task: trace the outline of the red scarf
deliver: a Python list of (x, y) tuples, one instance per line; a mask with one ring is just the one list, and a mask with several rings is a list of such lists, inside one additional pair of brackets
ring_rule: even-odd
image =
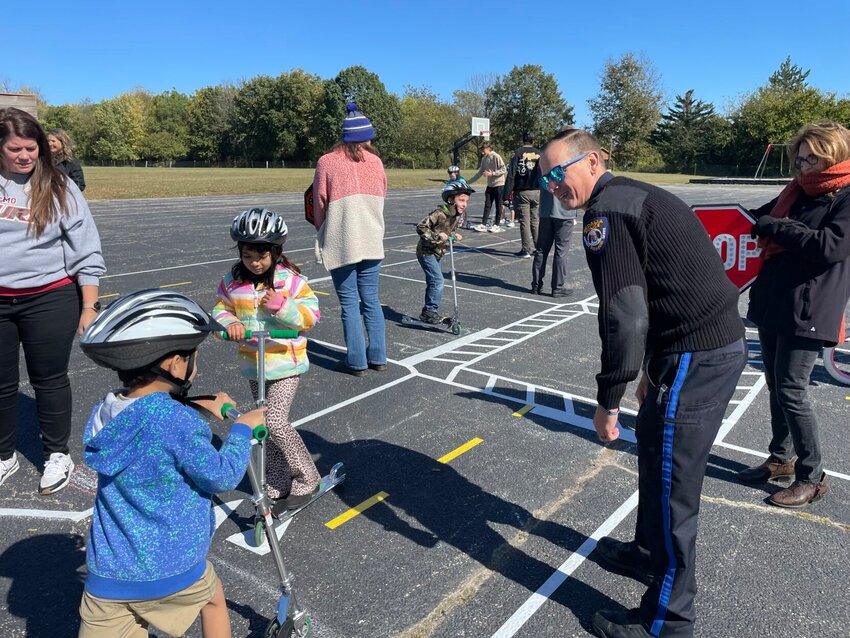
[[(828, 167), (822, 171), (800, 174), (784, 188), (770, 213), (771, 216), (778, 218), (785, 218), (789, 216), (791, 207), (801, 194), (805, 193), (811, 197), (833, 192), (850, 185), (850, 160), (846, 160)], [(767, 238), (760, 238), (758, 244), (762, 249), (761, 258), (766, 259), (785, 250)]]

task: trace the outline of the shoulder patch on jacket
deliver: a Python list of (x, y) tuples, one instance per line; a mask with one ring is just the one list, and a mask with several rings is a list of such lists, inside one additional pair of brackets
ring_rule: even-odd
[(608, 239), (609, 227), (608, 218), (604, 216), (599, 216), (591, 219), (583, 226), (583, 241), (586, 251), (590, 254), (600, 254), (604, 249)]
[(648, 194), (645, 190), (626, 184), (609, 184), (604, 187), (598, 197), (587, 209), (592, 212), (606, 213), (613, 212), (640, 217), (643, 209), (643, 204)]

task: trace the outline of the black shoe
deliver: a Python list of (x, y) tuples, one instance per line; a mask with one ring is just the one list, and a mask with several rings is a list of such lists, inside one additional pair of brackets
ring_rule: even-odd
[(627, 611), (605, 610), (594, 613), (592, 621), (592, 628), (595, 635), (601, 638), (645, 638), (653, 636), (641, 622), (638, 609), (632, 609)]
[(387, 369), (387, 365), (383, 364), (369, 363), (368, 365), (369, 369), (376, 371), (384, 371)]
[(541, 295), (543, 294), (542, 290), (542, 286), (538, 286), (532, 285), (531, 289), (531, 293), (534, 294)]
[(317, 485), (311, 492), (303, 495), (292, 495), (282, 498), (274, 499), (272, 507), (272, 514), (278, 516), (286, 511), (291, 511), (299, 509), (308, 503), (319, 493), (320, 485)]
[(567, 297), (572, 295), (574, 291), (571, 289), (561, 289), (557, 290), (552, 290), (552, 297)]
[(634, 579), (648, 586), (654, 581), (648, 553), (640, 549), (635, 540), (627, 543), (608, 537), (601, 537), (598, 542), (593, 555), (599, 565), (608, 571)]
[(443, 322), (443, 319), (437, 312), (428, 310), (423, 310), (419, 317), (420, 321), (425, 323), (437, 325)]
[(366, 369), (355, 369), (351, 368), (344, 362), (339, 362), (336, 368), (338, 371), (354, 376), (358, 377), (362, 377), (366, 375)]

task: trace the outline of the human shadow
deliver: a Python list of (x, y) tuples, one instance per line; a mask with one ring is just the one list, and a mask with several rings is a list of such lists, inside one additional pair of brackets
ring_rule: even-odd
[[(456, 277), (459, 283), (471, 285), (483, 288), (497, 288), (503, 290), (518, 292), (524, 292), (531, 295), (530, 288), (516, 285), (499, 278), (481, 274), (456, 272)], [(530, 268), (529, 270), (529, 281), (530, 279)]]
[[(549, 578), (556, 567), (525, 552), (517, 539), (530, 535), (545, 539), (563, 551), (575, 552), (588, 537), (564, 524), (538, 518), (525, 508), (486, 491), (462, 475), (451, 466), (414, 450), (377, 439), (364, 439), (334, 442), (304, 428), (299, 430), (306, 445), (319, 459), (344, 460), (348, 479), (344, 487), (336, 493), (348, 507), (354, 507), (381, 490), (390, 494), (384, 501), (362, 511), (362, 515), (382, 526), (387, 532), (398, 534), (425, 548), (430, 548), (441, 542), (451, 545), (481, 565), (533, 592)], [(576, 613), (585, 624), (590, 622), (588, 611), (610, 606), (614, 603), (604, 594), (571, 577), (563, 586), (569, 593), (561, 602), (569, 609), (578, 611), (580, 600), (581, 613)], [(507, 540), (496, 526), (512, 529)], [(395, 512), (404, 512), (415, 524), (410, 523)]]
[(79, 606), (84, 586), (84, 572), (81, 568), (85, 563), (84, 541), (81, 536), (73, 534), (40, 534), (17, 542), (6, 549), (0, 557), (0, 576), (11, 580), (6, 603), (7, 613), (25, 620), (26, 628), (25, 635), (31, 637), (76, 637), (79, 629)]
[(307, 349), (309, 357), (310, 365), (329, 370), (335, 370), (339, 362), (345, 358), (345, 352), (333, 349), (327, 346), (308, 339)]
[(44, 461), (40, 436), (40, 424), (37, 412), (37, 405), (34, 398), (19, 392), (17, 397), (18, 419), (18, 427), (16, 451), (22, 455), (36, 467), (40, 470)]

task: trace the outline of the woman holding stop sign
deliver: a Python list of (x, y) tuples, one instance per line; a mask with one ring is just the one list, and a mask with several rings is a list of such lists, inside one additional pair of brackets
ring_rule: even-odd
[(790, 486), (772, 495), (768, 502), (779, 507), (801, 508), (827, 495), (816, 417), (807, 396), (809, 377), (822, 347), (836, 345), (850, 292), (850, 131), (837, 123), (826, 121), (805, 125), (787, 147), (795, 174), (794, 180), (773, 201), (752, 212), (758, 217), (751, 234), (759, 238), (764, 264), (750, 291), (748, 318), (758, 326), (770, 402), (772, 437), (768, 449), (770, 456), (761, 465), (743, 470), (738, 476), (744, 482), (760, 482), (780, 478), (794, 478)]

